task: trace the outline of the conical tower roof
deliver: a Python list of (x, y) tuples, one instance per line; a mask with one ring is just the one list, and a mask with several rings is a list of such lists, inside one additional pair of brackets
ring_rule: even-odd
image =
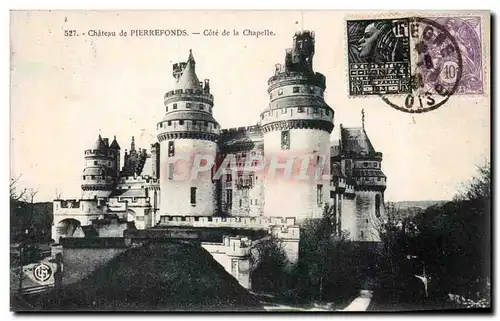
[(91, 147), (90, 150), (102, 150), (104, 146), (104, 143), (100, 134), (99, 134), (97, 139)]
[(341, 127), (341, 139), (343, 152), (361, 154), (374, 154), (375, 150), (364, 128), (360, 127), (349, 128)]
[(121, 149), (116, 139), (116, 136), (114, 136), (114, 138), (110, 146), (110, 149), (119, 150)]
[(186, 67), (185, 68), (176, 85), (176, 89), (203, 89), (198, 78), (195, 71), (195, 61), (192, 54), (191, 49), (190, 51)]

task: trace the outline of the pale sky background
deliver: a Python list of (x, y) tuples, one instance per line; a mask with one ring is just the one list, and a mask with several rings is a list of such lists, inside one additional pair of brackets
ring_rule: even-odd
[[(11, 176), (23, 175), (19, 183), (24, 187), (39, 189), (38, 201), (54, 199), (56, 188), (67, 198), (80, 197), (80, 179), (84, 164), (83, 151), (95, 141), (100, 129), (103, 136), (112, 139), (115, 134), (123, 151), (129, 147), (131, 136), (135, 136), (138, 147), (149, 149), (155, 138), (156, 122), (164, 116), (163, 94), (173, 88), (172, 63), (186, 60), (191, 47), (195, 58), (199, 80), (209, 78), (215, 99), (214, 116), (224, 128), (250, 125), (258, 122), (260, 112), (268, 105), (267, 81), (274, 71), (274, 63), (284, 63), (285, 48), (291, 47), (293, 33), (301, 27), (294, 22), (301, 19), (300, 12), (172, 12), (165, 11), (51, 12), (14, 12), (11, 16)], [(326, 101), (335, 111), (333, 139), (337, 139), (340, 122), (345, 126), (360, 126), (362, 107), (366, 115), (366, 130), (376, 150), (385, 153), (382, 167), (388, 178), (385, 198), (389, 201), (404, 200), (451, 199), (460, 185), (475, 174), (475, 165), (483, 163), (490, 156), (490, 98), (488, 94), (473, 96), (452, 96), (448, 102), (437, 110), (425, 114), (411, 115), (393, 109), (377, 98), (348, 98), (345, 26), (345, 15), (367, 16), (364, 12), (316, 11), (304, 13), (304, 29), (314, 30), (316, 34), (315, 70), (324, 74), (327, 79)], [(186, 29), (189, 33), (224, 28), (242, 30), (246, 28), (257, 30), (269, 29), (276, 33), (275, 37), (213, 36), (192, 35), (184, 37), (64, 37), (63, 29), (87, 33), (89, 29), (115, 31), (137, 29)], [(485, 77), (489, 80), (489, 42), (483, 42)], [(483, 20), (483, 36), (489, 40), (489, 18)]]

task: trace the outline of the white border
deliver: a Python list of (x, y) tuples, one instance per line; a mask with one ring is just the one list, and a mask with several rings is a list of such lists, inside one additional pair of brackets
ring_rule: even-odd
[[(216, 0), (208, 1), (177, 1), (160, 7), (160, 1), (144, 0), (137, 2), (128, 0), (112, 1), (97, 0), (77, 1), (45, 1), (41, 3), (37, 1), (6, 1), (1, 2), (2, 12), (2, 43), (6, 45), (2, 51), (1, 67), (3, 72), (2, 85), (3, 94), (1, 96), (4, 100), (1, 116), (3, 137), (1, 141), (0, 150), (5, 151), (2, 160), (2, 181), (5, 183), (0, 185), (2, 189), (2, 214), (5, 220), (9, 215), (9, 203), (7, 203), (7, 182), (10, 172), (9, 164), (11, 159), (6, 151), (10, 151), (9, 86), (9, 23), (9, 9), (152, 9), (181, 9), (214, 10), (218, 9), (245, 10), (271, 10), (275, 9), (332, 10), (385, 10), (389, 8), (393, 11), (398, 10), (491, 10), (498, 13), (500, 5), (500, 1), (487, 1), (475, 0), (474, 2), (462, 0), (448, 1), (423, 0), (413, 1), (388, 0), (370, 1), (365, 0), (334, 2), (328, 3), (315, 0), (300, 1), (289, 0), (284, 3), (272, 3), (268, 0), (256, 0), (246, 3)], [(16, 317), (10, 310), (8, 262), (4, 262), (0, 288), (4, 294), (1, 301), (3, 305), (2, 310), (5, 314), (1, 319), (12, 319)], [(3, 239), (1, 242), (4, 259), (8, 257), (9, 231), (9, 224), (4, 224), (5, 232), (1, 234)], [(104, 320), (122, 318), (124, 315), (84, 315), (84, 319)], [(230, 315), (207, 315), (216, 318), (226, 317), (233, 318), (239, 317), (252, 318), (272, 317), (276, 315)], [(169, 318), (194, 318), (205, 317), (198, 315), (156, 315), (152, 317)], [(327, 315), (306, 315), (302, 314), (296, 316), (302, 318), (318, 318), (331, 317)], [(380, 315), (365, 314), (361, 315), (357, 314), (355, 317), (380, 317)], [(131, 314), (129, 318), (136, 319), (144, 318), (144, 315)], [(45, 317), (54, 318), (68, 318), (68, 315), (53, 315)], [(441, 315), (425, 316), (425, 317), (437, 320)], [(280, 315), (285, 318), (295, 318), (293, 314)], [(498, 33), (494, 33), (493, 41), (498, 43)], [(498, 73), (492, 69), (490, 75), (496, 78)], [(415, 318), (420, 315), (405, 315), (404, 318)], [(347, 315), (334, 315), (333, 317), (343, 319)], [(444, 4), (450, 7), (444, 8), (439, 6)], [(498, 308), (498, 299), (494, 305)], [(459, 314), (451, 317), (461, 317)], [(383, 319), (388, 315), (382, 315)], [(499, 219), (494, 220), (497, 224)], [(491, 94), (496, 94), (494, 90)], [(498, 230), (495, 225), (494, 230)], [(498, 294), (493, 297), (498, 298)], [(465, 315), (469, 319), (471, 316)]]

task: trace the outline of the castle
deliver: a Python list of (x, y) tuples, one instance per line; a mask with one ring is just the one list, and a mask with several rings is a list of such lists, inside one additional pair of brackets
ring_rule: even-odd
[[(173, 76), (176, 80), (176, 87), (164, 95), (164, 116), (157, 126), (157, 139), (148, 150), (136, 147), (133, 136), (129, 148), (124, 151), (124, 164), (120, 164), (122, 150), (115, 137), (112, 142), (100, 136), (84, 153), (85, 165), (81, 179), (82, 197), (77, 200), (54, 200), (54, 220), (52, 236), (56, 243), (63, 237), (121, 237), (128, 228), (142, 230), (162, 226), (224, 226), (254, 229), (282, 226), (295, 229), (304, 219), (321, 217), (326, 204), (334, 210), (339, 230), (346, 230), (353, 241), (378, 241), (377, 223), (384, 210), (384, 191), (386, 187), (386, 177), (381, 170), (382, 154), (374, 149), (363, 126), (353, 128), (340, 126), (340, 139), (331, 141), (330, 135), (334, 127), (334, 111), (325, 101), (326, 77), (312, 68), (315, 45), (315, 32), (301, 31), (294, 35), (292, 48), (286, 50), (284, 64), (276, 64), (273, 75), (268, 80), (269, 105), (263, 110), (257, 123), (247, 127), (223, 129), (213, 116), (214, 97), (211, 93), (209, 80), (200, 81), (196, 73), (196, 63), (191, 50), (187, 61), (173, 65)], [(322, 175), (312, 175), (307, 171), (309, 164), (315, 169), (320, 168)], [(225, 238), (226, 245), (236, 242)], [(209, 162), (215, 163), (207, 170)], [(241, 238), (239, 245), (247, 241)], [(198, 171), (191, 175), (195, 166)], [(282, 229), (278, 233), (289, 233)], [(222, 167), (222, 174), (216, 172)]]

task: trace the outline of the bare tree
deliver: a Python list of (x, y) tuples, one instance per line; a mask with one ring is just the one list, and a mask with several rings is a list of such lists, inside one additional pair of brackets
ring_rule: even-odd
[(10, 183), (10, 198), (11, 200), (15, 200), (17, 201), (21, 199), (25, 196), (26, 190), (27, 189), (24, 189), (19, 192), (18, 191), (18, 184), (20, 177), (21, 179), (22, 174), (21, 174), (14, 178), (11, 178)]
[(63, 192), (61, 191), (57, 188), (55, 190), (55, 198), (56, 200), (60, 200), (62, 198)]
[(477, 174), (471, 180), (464, 184), (458, 193), (454, 198), (454, 200), (471, 200), (485, 198), (489, 198), (491, 194), (491, 165), (489, 161), (485, 161), (483, 165), (476, 166), (477, 168)]

